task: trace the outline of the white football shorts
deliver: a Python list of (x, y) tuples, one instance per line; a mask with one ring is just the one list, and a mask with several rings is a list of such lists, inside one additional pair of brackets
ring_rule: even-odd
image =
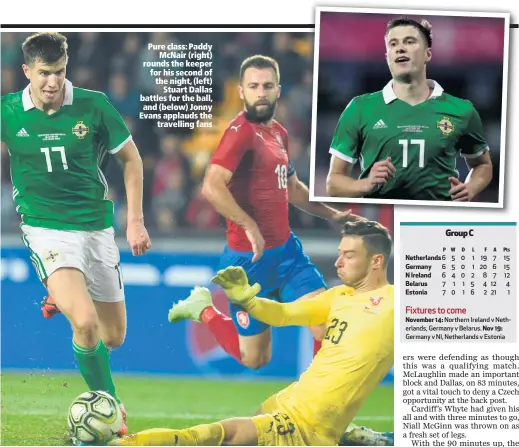
[(115, 242), (113, 227), (95, 231), (80, 231), (48, 229), (24, 224), (20, 227), (23, 232), (22, 239), (31, 252), (30, 259), (42, 283), (58, 269), (66, 267), (79, 269), (85, 275), (87, 288), (93, 300), (104, 302), (116, 302), (124, 300), (124, 289), (119, 250)]

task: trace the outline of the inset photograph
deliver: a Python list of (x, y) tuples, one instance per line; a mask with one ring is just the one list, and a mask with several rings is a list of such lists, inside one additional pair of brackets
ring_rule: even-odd
[(503, 208), (509, 32), (509, 14), (430, 11), (385, 10), (341, 8), (317, 8), (315, 41), (310, 193), (312, 200), (401, 204), (463, 206)]

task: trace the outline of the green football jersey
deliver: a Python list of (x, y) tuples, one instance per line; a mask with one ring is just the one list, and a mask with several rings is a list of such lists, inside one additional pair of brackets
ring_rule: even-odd
[(425, 102), (412, 106), (396, 97), (391, 82), (381, 91), (355, 97), (344, 110), (336, 127), (330, 149), (331, 154), (345, 161), (352, 163), (360, 162), (361, 170), (360, 179), (367, 178), (374, 163), (390, 157), (396, 171), (395, 177), (389, 179), (388, 183), (364, 196), (370, 198), (447, 201), (451, 200), (449, 193), (451, 186), (448, 178), (460, 176), (456, 168), (457, 155), (468, 158), (476, 158), (490, 149), (484, 137), (481, 120), (472, 103), (445, 93), (439, 84), (433, 81), (428, 81), (433, 90), (431, 97)]
[(25, 90), (3, 96), (1, 102), (1, 136), (9, 151), (14, 200), (23, 223), (34, 226), (55, 229), (92, 231), (110, 227), (113, 223), (113, 204), (108, 198), (108, 186), (102, 170), (108, 161), (108, 153), (115, 154), (132, 138), (122, 118), (103, 93), (74, 87), (70, 81), (66, 80), (64, 105), (50, 116), (35, 107), (29, 93), (29, 85)]

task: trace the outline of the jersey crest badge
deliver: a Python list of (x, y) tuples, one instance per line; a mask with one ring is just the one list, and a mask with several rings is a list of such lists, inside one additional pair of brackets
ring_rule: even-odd
[(236, 314), (238, 324), (243, 328), (245, 329), (249, 327), (250, 321), (249, 317), (247, 313), (243, 311), (238, 311)]
[(370, 297), (370, 300), (373, 306), (375, 306), (379, 305), (379, 304), (383, 298), (384, 297)]
[(364, 310), (368, 312), (380, 312), (380, 308), (376, 307), (377, 306), (379, 305), (381, 301), (384, 297), (382, 296), (378, 297), (370, 297), (371, 306), (367, 305), (364, 306)]
[(89, 132), (89, 128), (82, 122), (84, 121), (78, 121), (74, 127), (72, 129), (72, 133), (78, 137), (79, 139), (83, 139), (87, 134)]
[(444, 136), (447, 136), (454, 131), (455, 127), (454, 126), (448, 117), (445, 117), (438, 121), (437, 126), (440, 130)]

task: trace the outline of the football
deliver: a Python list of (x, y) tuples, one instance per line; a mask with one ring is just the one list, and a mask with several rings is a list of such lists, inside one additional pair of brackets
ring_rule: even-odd
[(106, 443), (114, 437), (119, 431), (121, 427), (123, 419), (122, 413), (118, 403), (114, 398), (107, 393), (102, 391), (88, 391), (78, 396), (72, 403), (69, 409), (68, 420), (71, 436), (73, 440), (89, 444), (102, 444)]

